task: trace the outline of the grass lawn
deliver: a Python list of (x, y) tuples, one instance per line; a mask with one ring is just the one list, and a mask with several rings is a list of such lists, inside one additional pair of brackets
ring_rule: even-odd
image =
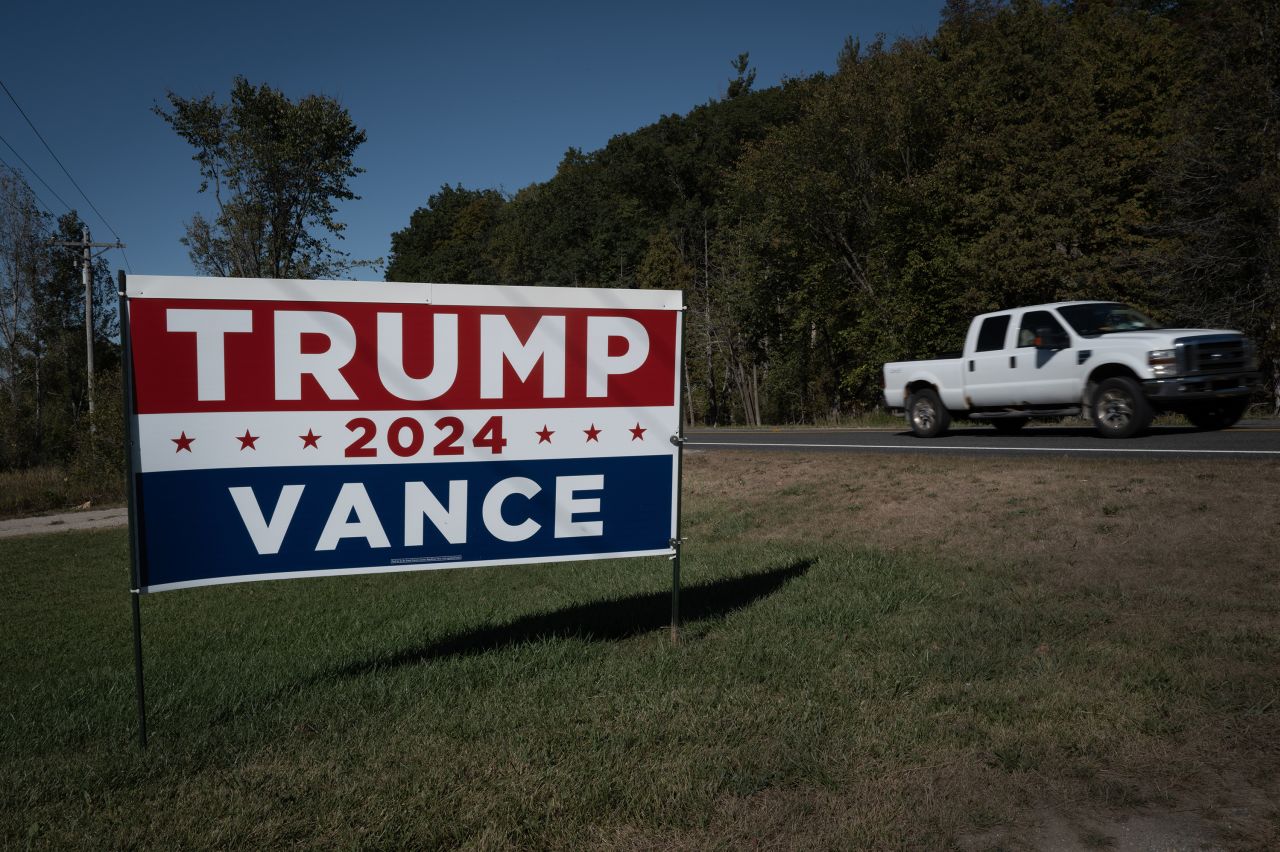
[(686, 480), (685, 632), (679, 646), (668, 641), (670, 563), (655, 559), (258, 583), (156, 594), (142, 599), (152, 744), (144, 754), (136, 748), (125, 532), (113, 531), (0, 540), (0, 566), (9, 584), (0, 608), (0, 845), (16, 848), (212, 847), (609, 848), (1036, 848), (1062, 841), (1113, 849), (1133, 832), (1226, 848), (1280, 847), (1280, 463), (1079, 460), (689, 453)]

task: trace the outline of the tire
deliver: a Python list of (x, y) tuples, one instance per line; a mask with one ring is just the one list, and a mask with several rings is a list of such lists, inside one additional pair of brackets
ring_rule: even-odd
[(950, 414), (945, 408), (934, 390), (927, 388), (914, 392), (907, 402), (906, 413), (909, 426), (914, 435), (921, 438), (933, 438), (945, 433), (950, 424)]
[(1007, 418), (997, 418), (990, 421), (995, 430), (1002, 434), (1013, 434), (1019, 432), (1028, 422), (1028, 418), (1016, 417), (1011, 417)]
[(1184, 412), (1185, 416), (1198, 430), (1219, 430), (1228, 428), (1236, 423), (1242, 416), (1248, 406), (1248, 399), (1235, 399), (1210, 402)]
[(1092, 411), (1093, 424), (1098, 433), (1107, 438), (1127, 438), (1135, 436), (1146, 430), (1153, 416), (1152, 410), (1137, 382), (1132, 378), (1121, 376), (1107, 379), (1098, 384), (1093, 398)]

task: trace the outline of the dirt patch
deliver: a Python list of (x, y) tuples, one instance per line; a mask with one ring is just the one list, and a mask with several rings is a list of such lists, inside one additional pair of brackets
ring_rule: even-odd
[(1235, 771), (1214, 776), (1206, 772), (1201, 790), (1186, 789), (1167, 795), (1162, 803), (1124, 808), (1087, 808), (1042, 804), (1026, 808), (1026, 822), (960, 838), (957, 844), (963, 850), (1024, 849), (1046, 852), (1090, 852), (1095, 849), (1116, 852), (1198, 852), (1202, 850), (1280, 848), (1280, 808), (1274, 787), (1270, 791), (1256, 785)]

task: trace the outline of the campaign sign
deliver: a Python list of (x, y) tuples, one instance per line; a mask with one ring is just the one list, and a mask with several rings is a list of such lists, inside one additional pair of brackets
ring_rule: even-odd
[(681, 293), (664, 291), (129, 276), (126, 287), (133, 407), (131, 423), (139, 591), (150, 592), (221, 583), (327, 575), (672, 554), (680, 470), (674, 436), (679, 435)]

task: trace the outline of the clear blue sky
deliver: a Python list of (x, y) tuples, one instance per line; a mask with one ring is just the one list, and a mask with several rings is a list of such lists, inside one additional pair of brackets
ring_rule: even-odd
[[(614, 137), (723, 95), (736, 54), (749, 50), (760, 87), (831, 69), (845, 37), (921, 37), (935, 32), (943, 0), (739, 2), (661, 2), (614, 4), (602, 2), (277, 2), (161, 3), (150, 0), (118, 4), (73, 0), (61, 3), (15, 2), (2, 15), (8, 35), (0, 62), (0, 77), (88, 197), (125, 242), (128, 265), (137, 274), (193, 274), (180, 237), (192, 212), (209, 209), (189, 147), (149, 110), (171, 90), (186, 97), (215, 93), (224, 101), (235, 74), (280, 88), (292, 98), (315, 92), (338, 98), (369, 138), (357, 153), (357, 164), (368, 170), (353, 183), (360, 200), (343, 205), (339, 218), (349, 226), (342, 247), (357, 258), (387, 257), (392, 233), (444, 183), (513, 192), (550, 177), (568, 147), (595, 150)], [(6, 96), (0, 91), (0, 133), (52, 188), (27, 175), (32, 187), (56, 214), (67, 210), (53, 193), (81, 212), (99, 241), (112, 238)], [(13, 152), (0, 143), (0, 160), (21, 167)], [(125, 266), (119, 251), (107, 255), (113, 269)], [(356, 277), (381, 278), (366, 269)]]

